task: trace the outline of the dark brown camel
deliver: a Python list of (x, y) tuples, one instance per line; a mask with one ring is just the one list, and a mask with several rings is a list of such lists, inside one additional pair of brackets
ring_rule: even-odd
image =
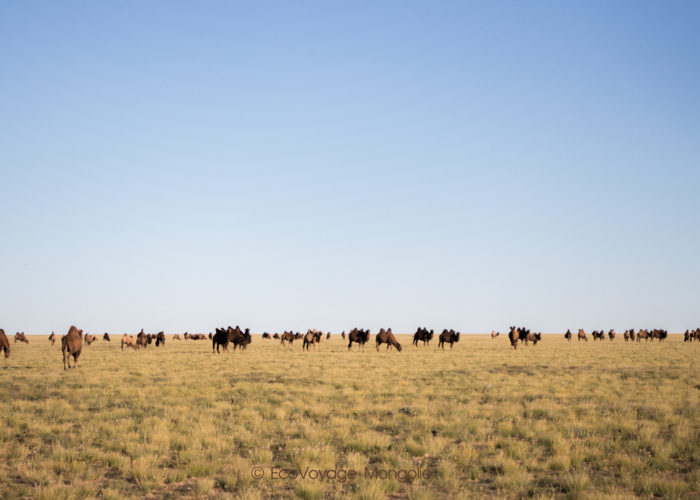
[(287, 332), (286, 330), (280, 337), (281, 343), (284, 347), (285, 343), (286, 340), (290, 346), (296, 338), (295, 334), (291, 331)]
[(637, 341), (638, 343), (642, 341), (640, 340), (644, 338), (647, 343), (649, 339), (649, 332), (646, 330), (639, 330), (637, 333)]
[(358, 350), (364, 350), (364, 346), (369, 340), (371, 333), (369, 329), (365, 330), (355, 328), (349, 332), (348, 337), (349, 339), (348, 350), (350, 350), (353, 342), (357, 343), (359, 347)]
[(376, 336), (376, 350), (379, 351), (380, 344), (385, 343), (387, 344), (387, 351), (393, 346), (400, 352), (402, 351), (402, 347), (393, 334), (390, 327), (386, 331), (383, 327)]
[(221, 351), (228, 352), (229, 336), (229, 332), (222, 328), (216, 328), (215, 333), (212, 339), (212, 352), (220, 353)]
[(459, 341), (460, 336), (460, 332), (455, 332), (454, 330), (450, 330), (444, 329), (442, 333), (440, 334), (439, 339), (438, 348), (442, 347), (444, 351), (444, 344), (449, 343), (452, 350), (453, 344)]
[(428, 346), (434, 335), (434, 331), (432, 330), (428, 331), (427, 328), (419, 327), (414, 334), (412, 343), (417, 347), (419, 341), (422, 341), (424, 346)]
[(163, 331), (160, 331), (156, 336), (156, 347), (163, 346), (164, 346), (166, 340), (165, 335)]
[(528, 342), (532, 342), (534, 346), (535, 345), (540, 341), (541, 341), (541, 332), (537, 332), (539, 333), (528, 333), (525, 339), (525, 343), (526, 347), (528, 344)]
[(228, 330), (229, 334), (229, 342), (233, 344), (234, 352), (238, 346), (243, 350), (245, 350), (248, 344), (252, 343), (252, 337), (249, 328), (246, 328), (243, 333), (237, 324), (235, 330), (229, 326)]
[(649, 333), (651, 342), (654, 338), (658, 339), (660, 343), (661, 342), (665, 340), (667, 338), (668, 334), (669, 333), (665, 330), (659, 329), (654, 329)]

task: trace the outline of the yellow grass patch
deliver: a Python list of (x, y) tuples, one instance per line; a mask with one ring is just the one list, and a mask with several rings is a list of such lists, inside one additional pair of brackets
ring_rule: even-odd
[(302, 353), (300, 343), (284, 349), (278, 341), (255, 338), (247, 351), (213, 356), (210, 341), (167, 341), (165, 348), (121, 351), (117, 342), (98, 341), (83, 350), (79, 368), (64, 373), (59, 345), (51, 347), (44, 337), (30, 337), (30, 343), (13, 345), (12, 357), (0, 365), (0, 497), (50, 498), (271, 497), (327, 498), (332, 497), (379, 498), (560, 497), (697, 497), (700, 478), (700, 343), (688, 345), (675, 335), (663, 343), (567, 343), (562, 336), (545, 336), (542, 343), (513, 352), (506, 337), (464, 336), (451, 352), (412, 346), (409, 337), (398, 336), (404, 351), (349, 351), (337, 335), (319, 345), (316, 352)]

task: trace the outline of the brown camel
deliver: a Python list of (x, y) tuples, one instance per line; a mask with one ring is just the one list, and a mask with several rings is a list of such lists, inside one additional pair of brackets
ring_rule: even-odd
[(135, 350), (137, 349), (136, 341), (134, 339), (131, 335), (125, 334), (124, 334), (121, 341), (121, 349), (124, 350), (124, 346), (131, 347)]
[(444, 344), (449, 343), (452, 350), (453, 344), (459, 341), (460, 336), (460, 332), (455, 332), (454, 330), (450, 330), (444, 329), (442, 333), (440, 334), (439, 339), (438, 348), (442, 347), (444, 351)]
[(393, 334), (390, 327), (386, 331), (383, 327), (376, 336), (376, 349), (378, 352), (380, 344), (385, 343), (387, 344), (387, 351), (393, 346), (400, 352), (402, 351), (402, 347)]
[(70, 356), (73, 356), (74, 361), (73, 368), (77, 368), (78, 364), (78, 359), (82, 349), (83, 331), (74, 326), (71, 326), (67, 334), (61, 337), (64, 368), (64, 370), (70, 368)]
[(7, 337), (3, 329), (0, 329), (0, 350), (3, 350), (5, 359), (9, 359), (11, 351), (11, 346)]
[(316, 345), (321, 342), (323, 334), (322, 332), (314, 329), (314, 330), (309, 329), (305, 335), (303, 339), (302, 350), (309, 351), (309, 346), (313, 343), (314, 352), (316, 349)]

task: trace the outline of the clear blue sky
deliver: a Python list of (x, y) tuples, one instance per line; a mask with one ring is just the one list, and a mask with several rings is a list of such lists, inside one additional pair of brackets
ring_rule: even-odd
[(418, 325), (478, 332), (519, 324), (547, 332), (574, 329), (665, 327), (673, 331), (700, 326), (700, 2), (615, 1), (565, 2), (40, 2), (0, 2), (0, 326), (8, 332), (64, 333), (72, 323), (88, 331), (210, 331), (220, 325), (237, 324), (261, 331), (393, 326), (394, 331), (413, 331)]

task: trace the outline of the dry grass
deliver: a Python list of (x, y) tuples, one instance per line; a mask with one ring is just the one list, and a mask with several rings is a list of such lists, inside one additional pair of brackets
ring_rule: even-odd
[[(561, 336), (546, 336), (541, 345), (511, 352), (506, 337), (466, 336), (450, 351), (413, 347), (407, 337), (400, 337), (404, 352), (347, 352), (339, 336), (321, 344), (317, 353), (302, 353), (300, 341), (291, 348), (256, 337), (247, 352), (212, 356), (210, 342), (167, 341), (165, 348), (121, 352), (116, 336), (110, 344), (99, 340), (83, 352), (80, 369), (63, 372), (59, 345), (51, 348), (44, 337), (30, 337), (30, 344), (14, 344), (10, 361), (0, 363), (0, 497), (79, 498), (243, 497), (357, 498), (544, 497), (637, 497), (689, 498), (700, 496), (700, 343), (688, 345), (675, 335), (663, 344), (566, 343)], [(357, 470), (359, 477), (352, 479), (273, 479), (270, 467), (319, 470)], [(364, 469), (382, 472), (397, 470), (426, 472), (427, 479), (367, 478)], [(256, 480), (250, 473), (255, 465), (263, 467), (264, 477)]]

